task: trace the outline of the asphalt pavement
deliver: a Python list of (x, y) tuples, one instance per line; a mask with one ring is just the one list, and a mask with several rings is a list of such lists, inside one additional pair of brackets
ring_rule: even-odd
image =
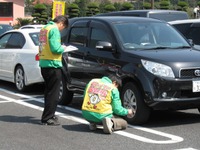
[(141, 126), (137, 126), (129, 125), (127, 129), (122, 131), (117, 131), (110, 135), (103, 133), (102, 126), (99, 126), (97, 131), (91, 132), (88, 127), (88, 122), (83, 119), (81, 113), (80, 109), (82, 97), (81, 95), (75, 95), (73, 102), (70, 106), (58, 106), (56, 114), (59, 118), (61, 125), (59, 126), (44, 126), (39, 123), (43, 108), (43, 95), (41, 91), (36, 93), (30, 92), (25, 94), (21, 94), (14, 90), (13, 89), (11, 84), (4, 83), (0, 82), (0, 149), (3, 150), (80, 150), (78, 149), (87, 150), (104, 150), (102, 149), (120, 150), (124, 149), (141, 150), (196, 150), (200, 148), (199, 139), (200, 116), (198, 110), (188, 110), (175, 112), (175, 111), (167, 112), (169, 111), (161, 112), (154, 112), (148, 123)]

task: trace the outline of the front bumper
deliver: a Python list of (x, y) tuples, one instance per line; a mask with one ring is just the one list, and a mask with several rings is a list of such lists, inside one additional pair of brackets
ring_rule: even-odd
[(154, 109), (174, 109), (178, 110), (179, 109), (183, 109), (200, 108), (200, 92), (193, 92), (193, 82), (191, 82), (195, 79), (170, 79), (172, 80), (161, 78), (155, 78), (153, 81), (153, 88), (154, 94), (153, 94), (150, 92), (145, 92), (145, 100), (148, 105)]

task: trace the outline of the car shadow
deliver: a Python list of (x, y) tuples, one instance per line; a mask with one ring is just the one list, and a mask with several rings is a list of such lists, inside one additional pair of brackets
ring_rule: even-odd
[(91, 132), (97, 134), (104, 134), (102, 129), (101, 128), (97, 128), (97, 130), (93, 131), (90, 130), (87, 124), (73, 124), (71, 125), (63, 125), (62, 127), (66, 130), (80, 132)]
[(88, 126), (87, 124), (82, 124), (78, 123), (80, 124), (65, 125), (61, 126), (66, 130), (78, 132), (84, 132), (98, 134), (104, 134), (102, 135), (106, 134), (103, 132), (103, 127), (101, 125), (97, 125), (97, 129), (95, 131), (91, 131)]
[(197, 113), (195, 113), (199, 111), (197, 109), (196, 112), (180, 111), (171, 111), (167, 110), (169, 111), (153, 111), (150, 117), (148, 122), (141, 126), (148, 127), (159, 127), (172, 126), (185, 125), (189, 124), (200, 123), (200, 114)]

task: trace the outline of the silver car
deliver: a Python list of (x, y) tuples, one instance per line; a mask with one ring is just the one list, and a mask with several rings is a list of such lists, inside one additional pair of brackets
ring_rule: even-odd
[(3, 80), (15, 83), (16, 87), (19, 91), (24, 91), (29, 85), (43, 82), (43, 80), (42, 76), (40, 72), (38, 52), (39, 36), (39, 29), (34, 30), (30, 29), (25, 29), (27, 30), (11, 30), (6, 32), (0, 36), (0, 80)]

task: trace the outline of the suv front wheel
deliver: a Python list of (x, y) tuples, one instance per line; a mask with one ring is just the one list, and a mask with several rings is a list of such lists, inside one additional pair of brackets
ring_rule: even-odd
[(150, 108), (145, 104), (144, 99), (142, 93), (138, 87), (134, 84), (131, 82), (129, 82), (125, 84), (125, 85), (122, 89), (122, 93), (121, 97), (122, 97), (123, 106), (128, 109), (133, 109), (134, 113), (135, 112), (133, 117), (131, 118), (125, 117), (125, 118), (129, 123), (134, 124), (142, 124), (148, 121), (150, 114)]

